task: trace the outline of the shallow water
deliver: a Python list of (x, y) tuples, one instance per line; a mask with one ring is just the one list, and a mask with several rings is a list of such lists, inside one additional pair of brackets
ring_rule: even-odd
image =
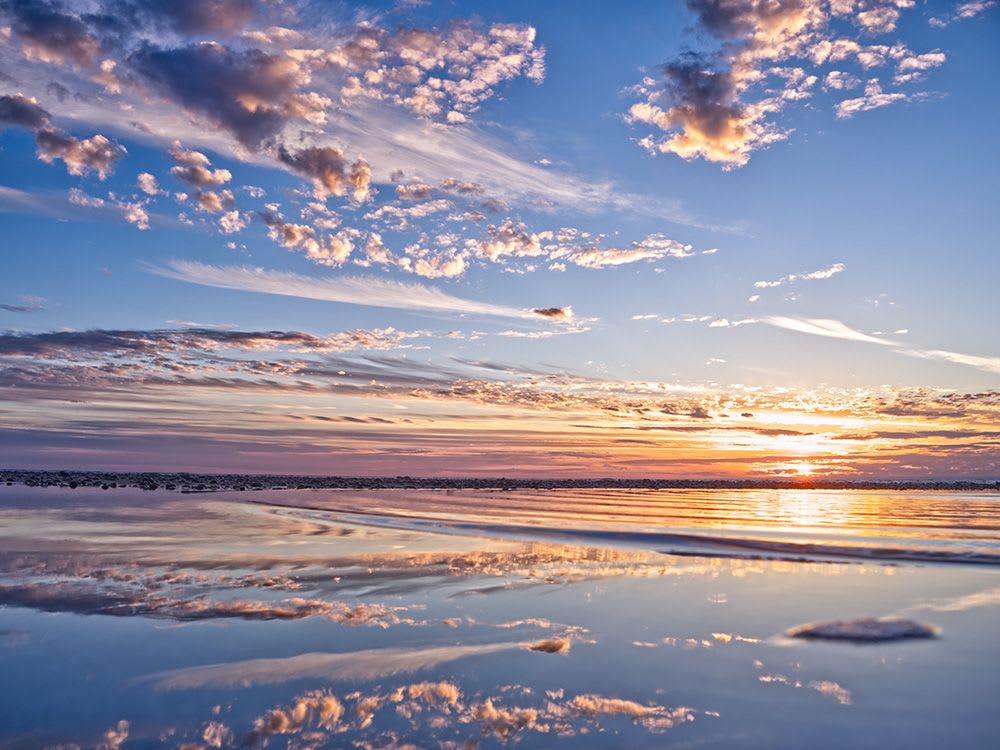
[[(467, 747), (553, 747), (883, 748), (992, 747), (1000, 724), (995, 708), (1000, 682), (1000, 567), (996, 567), (1000, 498), (990, 495), (768, 491), (711, 492), (379, 493), (296, 491), (186, 495), (167, 493), (0, 486), (0, 748), (87, 747)], [(939, 629), (935, 639), (869, 644), (796, 640), (782, 635), (795, 625), (868, 616), (907, 618)], [(907, 562), (930, 551), (949, 565)]]
[[(288, 491), (269, 495), (264, 502), (305, 509), (337, 512), (338, 517), (389, 527), (581, 542), (625, 544), (675, 554), (700, 554), (795, 559), (874, 558), (879, 560), (1000, 565), (1000, 495), (992, 493), (790, 490), (627, 490), (525, 491), (387, 491), (362, 493), (336, 490)], [(240, 493), (220, 493), (224, 497), (238, 498)]]

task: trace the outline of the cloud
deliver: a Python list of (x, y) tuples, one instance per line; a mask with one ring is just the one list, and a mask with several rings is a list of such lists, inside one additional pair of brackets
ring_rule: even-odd
[[(99, 329), (34, 333), (0, 333), (0, 357), (9, 356), (80, 360), (95, 356), (112, 355), (149, 356), (159, 363), (169, 354), (190, 355), (194, 352), (209, 352), (228, 349), (252, 351), (325, 352), (343, 352), (358, 349), (388, 349), (405, 347), (408, 339), (424, 336), (427, 332), (404, 332), (392, 328), (365, 330), (359, 329), (321, 336), (295, 331), (251, 331), (187, 326), (178, 329), (121, 330)], [(24, 307), (18, 310), (42, 309)]]
[(504, 642), (491, 644), (418, 648), (396, 648), (374, 649), (341, 653), (307, 653), (292, 657), (259, 659), (187, 668), (154, 674), (146, 679), (159, 689), (168, 690), (215, 687), (249, 686), (278, 683), (307, 678), (342, 681), (371, 680), (433, 668), (460, 659), (523, 648), (520, 642)]
[(99, 134), (83, 140), (79, 140), (56, 129), (41, 129), (35, 132), (38, 146), (38, 159), (48, 163), (60, 158), (65, 164), (68, 172), (73, 175), (83, 175), (90, 171), (95, 171), (103, 181), (112, 170), (114, 163), (125, 155), (126, 151), (124, 147)]
[(38, 158), (48, 164), (57, 159), (64, 161), (68, 172), (73, 175), (82, 175), (94, 170), (103, 181), (112, 170), (114, 163), (125, 155), (127, 149), (99, 134), (80, 140), (50, 125), (51, 115), (38, 105), (36, 100), (17, 94), (0, 96), (0, 123), (7, 123), (33, 130), (38, 148)]
[(181, 34), (231, 34), (245, 27), (254, 16), (255, 8), (255, 0), (171, 0), (167, 2), (146, 3), (125, 1), (118, 4), (133, 13), (144, 14), (151, 20)]
[(317, 75), (325, 75), (333, 82), (335, 95), (347, 106), (360, 99), (388, 102), (429, 120), (453, 124), (466, 123), (481, 104), (495, 95), (498, 85), (522, 76), (539, 83), (544, 77), (544, 48), (536, 45), (536, 29), (524, 24), (493, 24), (487, 27), (458, 18), (443, 28), (402, 27), (389, 31), (371, 22), (362, 23), (345, 33), (338, 29), (327, 35), (313, 37), (313, 49), (303, 44), (287, 53)]
[(309, 78), (292, 59), (252, 49), (237, 51), (215, 42), (205, 42), (176, 48), (162, 48), (146, 42), (127, 58), (131, 68), (156, 91), (195, 114), (203, 116), (231, 133), (241, 145), (250, 150), (256, 150), (265, 139), (273, 138), (281, 131), (287, 121), (299, 114), (295, 97), (297, 88)]
[[(840, 6), (815, 0), (793, 0), (768, 3), (755, 0), (688, 0), (686, 4), (697, 20), (698, 28), (719, 45), (714, 51), (687, 52), (661, 66), (658, 75), (649, 75), (630, 91), (640, 98), (625, 113), (626, 122), (650, 126), (654, 131), (636, 141), (653, 154), (670, 153), (687, 160), (700, 159), (717, 163), (727, 170), (745, 166), (753, 152), (787, 138), (792, 130), (781, 127), (776, 118), (789, 102), (811, 99), (821, 74), (820, 65), (852, 58), (866, 70), (898, 59), (915, 57), (904, 44), (866, 46), (844, 35), (842, 18), (848, 17), (867, 34), (894, 33), (902, 9), (913, 3), (889, 5)], [(900, 92), (882, 93), (876, 78), (871, 80), (866, 98), (841, 102), (836, 109), (838, 118), (911, 98)], [(827, 73), (826, 90), (840, 90), (851, 87), (856, 77), (845, 71)], [(917, 80), (914, 74), (904, 74), (895, 83)]]
[(36, 99), (26, 97), (18, 93), (12, 96), (8, 95), (0, 96), (0, 123), (5, 123), (32, 130), (38, 129), (49, 123), (50, 118), (49, 113), (39, 105)]
[(329, 195), (340, 196), (349, 188), (353, 198), (360, 203), (368, 198), (371, 178), (371, 169), (367, 162), (359, 158), (349, 168), (342, 149), (330, 146), (325, 147), (308, 147), (293, 153), (281, 146), (278, 151), (278, 159), (296, 172), (312, 179), (317, 197), (323, 198)]
[(14, 0), (4, 7), (11, 15), (11, 28), (21, 43), (22, 53), (29, 59), (47, 63), (68, 63), (84, 69), (92, 67), (101, 53), (101, 43), (97, 37), (79, 17), (63, 13), (59, 4), (42, 1)]
[(891, 346), (896, 346), (897, 342), (863, 333), (851, 328), (840, 321), (831, 319), (809, 318), (800, 318), (780, 316), (766, 316), (759, 319), (764, 323), (769, 325), (812, 335)]
[[(854, 330), (839, 320), (775, 316), (761, 317), (761, 322), (774, 326), (808, 334), (876, 344), (893, 347), (900, 347), (899, 342)], [(1000, 357), (972, 355), (942, 350), (929, 350), (905, 348), (896, 348), (896, 352), (914, 358), (945, 361), (972, 367), (989, 373), (1000, 373)]]
[(212, 169), (210, 160), (205, 154), (192, 150), (185, 150), (179, 140), (173, 142), (169, 153), (176, 164), (170, 170), (172, 175), (192, 186), (198, 188), (219, 187), (229, 182), (232, 178), (231, 172), (226, 169)]
[(0, 309), (9, 312), (13, 312), (24, 313), (40, 311), (46, 309), (47, 300), (43, 298), (28, 295), (24, 295), (19, 298), (18, 304), (8, 303), (0, 304)]
[(895, 102), (908, 100), (909, 96), (901, 92), (885, 93), (882, 89), (878, 79), (873, 78), (866, 83), (863, 96), (844, 100), (836, 105), (837, 118), (849, 118), (855, 114), (883, 107)]
[(757, 288), (771, 288), (801, 280), (813, 280), (828, 279), (835, 275), (844, 271), (846, 267), (843, 263), (835, 263), (827, 267), (812, 272), (797, 274), (791, 274), (784, 276), (779, 279), (770, 281), (756, 281), (753, 285)]
[(146, 172), (144, 172), (137, 175), (137, 184), (140, 190), (144, 193), (151, 196), (155, 196), (161, 193), (158, 182), (155, 176)]
[(552, 307), (548, 308), (537, 308), (533, 310), (534, 313), (543, 317), (556, 320), (571, 320), (573, 316), (572, 308), (568, 307)]
[(970, 366), (988, 372), (1000, 374), (1000, 357), (996, 357), (972, 355), (940, 350), (920, 350), (906, 349), (900, 351), (906, 355), (922, 359), (939, 360)]
[(519, 318), (538, 318), (532, 311), (459, 298), (435, 288), (416, 283), (407, 283), (377, 278), (359, 277), (334, 277), (316, 278), (259, 268), (215, 266), (188, 261), (170, 261), (167, 267), (150, 267), (153, 272), (165, 277), (211, 287), (296, 297), (342, 303), (440, 313), (452, 313)]
[[(467, 240), (465, 246), (478, 257), (496, 263), (504, 263), (518, 259), (544, 259), (548, 262), (570, 262), (584, 268), (597, 269), (621, 266), (642, 261), (654, 261), (666, 258), (687, 258), (696, 254), (692, 246), (667, 237), (661, 233), (653, 233), (627, 247), (602, 247), (603, 237), (572, 227), (563, 227), (555, 230), (531, 231), (523, 224), (508, 218), (498, 225), (487, 225), (485, 238)], [(525, 270), (535, 270), (532, 265)]]
[(959, 4), (953, 13), (945, 16), (940, 16), (932, 17), (929, 21), (930, 25), (939, 28), (943, 28), (957, 21), (973, 18), (995, 6), (997, 0), (969, 0)]

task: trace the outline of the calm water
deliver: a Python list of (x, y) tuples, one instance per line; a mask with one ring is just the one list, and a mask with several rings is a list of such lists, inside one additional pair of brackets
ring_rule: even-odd
[[(0, 487), (0, 748), (484, 747), (881, 748), (994, 747), (1000, 721), (996, 708), (1000, 687), (1000, 496), (856, 492), (516, 492), (446, 493), (291, 491), (205, 495)], [(941, 629), (934, 640), (862, 645), (792, 640), (782, 633), (801, 623), (862, 616), (904, 616)]]

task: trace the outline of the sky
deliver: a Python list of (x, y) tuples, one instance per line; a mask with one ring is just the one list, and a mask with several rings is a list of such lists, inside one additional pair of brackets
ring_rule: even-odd
[(0, 0), (0, 463), (8, 467), (428, 476), (994, 478), (1000, 475), (1000, 305), (998, 301), (1000, 17), (994, 1), (924, 2), (917, 0), (695, 0), (627, 3), (324, 2), (300, 0)]

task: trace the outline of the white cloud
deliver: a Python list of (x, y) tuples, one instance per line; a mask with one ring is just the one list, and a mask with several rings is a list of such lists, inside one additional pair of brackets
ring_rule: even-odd
[(851, 328), (839, 320), (815, 318), (800, 318), (781, 316), (767, 316), (760, 319), (764, 323), (781, 328), (814, 335), (891, 346), (895, 346), (897, 342), (873, 336)]
[(770, 281), (764, 280), (756, 281), (754, 286), (761, 289), (777, 287), (789, 283), (801, 280), (815, 280), (828, 279), (835, 275), (844, 271), (846, 267), (843, 263), (835, 263), (827, 267), (811, 272), (796, 274), (791, 274), (784, 276), (779, 279)]
[(167, 267), (150, 267), (151, 271), (161, 276), (204, 286), (333, 302), (429, 312), (466, 314), (531, 319), (540, 319), (539, 315), (531, 311), (460, 298), (436, 288), (417, 283), (406, 283), (386, 279), (366, 277), (329, 277), (315, 278), (292, 273), (242, 266), (217, 266), (188, 261), (169, 261)]

